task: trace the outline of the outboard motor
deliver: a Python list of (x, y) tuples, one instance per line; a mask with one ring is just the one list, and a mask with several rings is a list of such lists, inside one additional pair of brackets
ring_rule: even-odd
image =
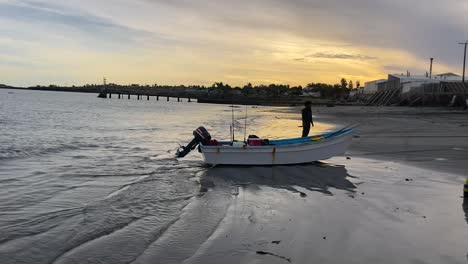
[(203, 144), (211, 140), (211, 136), (207, 130), (202, 126), (193, 131), (194, 139), (186, 146), (181, 146), (177, 151), (176, 156), (179, 158), (185, 157), (187, 154), (196, 148), (198, 144), (202, 143)]

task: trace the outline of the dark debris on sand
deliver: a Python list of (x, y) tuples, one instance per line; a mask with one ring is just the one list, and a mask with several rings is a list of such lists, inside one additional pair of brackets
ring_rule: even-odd
[(256, 251), (257, 254), (262, 255), (270, 255), (275, 257), (280, 258), (289, 262), (291, 262), (291, 259), (286, 257), (275, 254), (270, 252), (262, 251)]

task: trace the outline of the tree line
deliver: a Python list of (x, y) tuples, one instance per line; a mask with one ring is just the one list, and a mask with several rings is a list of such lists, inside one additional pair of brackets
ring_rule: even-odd
[(129, 89), (141, 91), (170, 90), (187, 91), (207, 96), (224, 98), (228, 96), (241, 97), (294, 97), (304, 95), (304, 92), (320, 93), (321, 97), (332, 98), (338, 98), (347, 95), (353, 89), (360, 88), (360, 81), (355, 82), (342, 78), (339, 83), (334, 84), (318, 83), (310, 83), (305, 86), (292, 86), (283, 84), (255, 85), (249, 83), (243, 86), (233, 86), (220, 82), (214, 82), (211, 86), (197, 85), (160, 85), (156, 84), (150, 85), (142, 85), (136, 84), (122, 85), (111, 83), (104, 85), (89, 84), (82, 86), (60, 87), (62, 86), (51, 85), (47, 87), (38, 86), (30, 88), (55, 88), (70, 89), (70, 90), (83, 88), (110, 89)]
[(361, 85), (359, 80), (354, 84), (352, 80), (349, 80), (349, 81), (344, 78), (342, 78), (339, 83), (334, 84), (318, 83), (309, 83), (306, 87), (305, 89), (312, 92), (320, 92), (322, 97), (333, 98), (335, 98), (343, 96), (348, 95), (351, 90), (356, 89), (360, 89)]

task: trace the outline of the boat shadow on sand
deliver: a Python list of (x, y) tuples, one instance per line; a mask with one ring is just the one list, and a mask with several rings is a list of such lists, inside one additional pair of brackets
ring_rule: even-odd
[(200, 178), (201, 190), (203, 192), (218, 185), (240, 186), (242, 187), (255, 188), (261, 186), (265, 186), (280, 189), (284, 189), (306, 195), (305, 193), (301, 192), (299, 187), (312, 191), (319, 192), (329, 195), (333, 195), (331, 188), (347, 191), (354, 194), (356, 186), (347, 178), (357, 178), (349, 175), (345, 167), (341, 165), (336, 165), (318, 162), (313, 163), (298, 165), (273, 166), (218, 166), (210, 168), (203, 172)]

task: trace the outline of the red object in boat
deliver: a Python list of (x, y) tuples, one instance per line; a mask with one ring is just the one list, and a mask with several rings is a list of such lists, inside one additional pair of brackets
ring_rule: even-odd
[(218, 145), (218, 141), (216, 140), (209, 140), (206, 145), (211, 146), (217, 146)]
[(248, 143), (249, 146), (262, 146), (263, 144), (263, 140), (259, 138), (249, 138), (247, 143)]

